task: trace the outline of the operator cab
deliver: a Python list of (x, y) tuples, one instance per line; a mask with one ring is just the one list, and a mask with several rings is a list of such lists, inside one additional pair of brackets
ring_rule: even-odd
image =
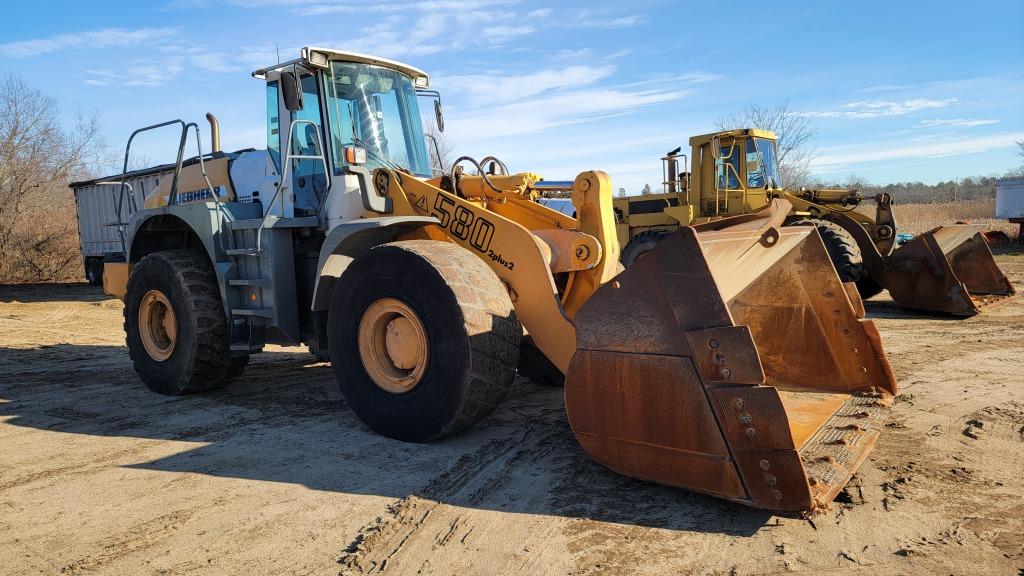
[(435, 98), (435, 111), (438, 127), (443, 129), (438, 93), (428, 90), (429, 80), (426, 72), (398, 62), (357, 53), (317, 48), (303, 48), (300, 58), (253, 72), (254, 77), (265, 79), (267, 84), (267, 148), (270, 165), (259, 195), (266, 214), (281, 217), (317, 217), (325, 228), (333, 228), (332, 224), (365, 216), (369, 212), (386, 213), (391, 211), (385, 199), (372, 192), (371, 171), (378, 167), (398, 169), (418, 177), (429, 178), (432, 174), (418, 102), (420, 96)]
[(719, 133), (712, 142), (718, 149), (718, 156), (715, 163), (717, 186), (720, 191), (754, 189), (777, 190), (782, 188), (778, 165), (776, 138), (771, 132), (755, 129)]
[(776, 190), (783, 189), (778, 165), (777, 138), (773, 132), (754, 128), (723, 131), (690, 138), (693, 167), (693, 173), (689, 182), (692, 186), (692, 200), (690, 195), (691, 187), (686, 188), (688, 203), (695, 202), (699, 208), (694, 214), (694, 218), (712, 218), (721, 216), (754, 212), (768, 205)]

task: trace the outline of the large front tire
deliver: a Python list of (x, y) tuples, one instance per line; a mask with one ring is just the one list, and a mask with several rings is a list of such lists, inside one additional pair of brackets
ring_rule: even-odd
[(189, 250), (170, 250), (152, 253), (143, 258), (134, 266), (127, 287), (124, 312), (127, 348), (134, 366), (144, 383), (155, 392), (172, 395), (202, 391), (223, 386), (232, 378), (241, 374), (247, 362), (247, 357), (232, 358), (229, 351), (227, 323), (223, 310), (217, 276), (203, 254)]
[(355, 261), (339, 279), (332, 295), (328, 321), (329, 352), (341, 392), (356, 415), (377, 433), (404, 441), (424, 442), (455, 433), (489, 415), (509, 393), (515, 374), (522, 332), (504, 284), (480, 258), (452, 243), (416, 240), (380, 245)]
[(817, 219), (804, 219), (795, 221), (790, 224), (796, 226), (814, 226), (818, 232), (829, 256), (842, 282), (857, 282), (862, 278), (863, 272), (862, 254), (853, 236), (839, 225), (829, 221)]
[(672, 234), (669, 230), (651, 229), (640, 233), (635, 236), (627, 243), (620, 256), (620, 261), (624, 267), (628, 269), (650, 251), (657, 247), (661, 242)]

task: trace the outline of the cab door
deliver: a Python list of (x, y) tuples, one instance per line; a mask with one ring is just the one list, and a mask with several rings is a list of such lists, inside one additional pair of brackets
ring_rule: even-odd
[(290, 112), (290, 123), (297, 123), (290, 131), (292, 135), (291, 154), (301, 158), (293, 158), (290, 174), (290, 189), (293, 195), (294, 216), (316, 216), (327, 195), (328, 180), (324, 171), (324, 162), (311, 157), (326, 155), (323, 149), (324, 133), (321, 112), (321, 100), (316, 78), (311, 72), (300, 75), (300, 81), (303, 94), (303, 109)]

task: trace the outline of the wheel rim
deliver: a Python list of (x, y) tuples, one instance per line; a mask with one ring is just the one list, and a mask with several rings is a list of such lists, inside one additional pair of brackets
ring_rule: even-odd
[(158, 361), (165, 361), (173, 354), (176, 342), (177, 332), (176, 318), (172, 307), (166, 295), (157, 290), (150, 290), (144, 294), (139, 307), (139, 332), (144, 347), (151, 358)]
[(417, 386), (425, 373), (429, 357), (428, 343), (425, 328), (417, 313), (405, 303), (392, 297), (374, 301), (364, 312), (358, 328), (359, 353), (365, 370), (375, 384), (385, 391), (396, 394), (407, 393)]

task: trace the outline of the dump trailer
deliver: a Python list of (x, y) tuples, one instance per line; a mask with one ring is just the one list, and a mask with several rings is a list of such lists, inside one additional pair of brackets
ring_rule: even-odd
[[(328, 356), (347, 404), (370, 428), (391, 438), (414, 442), (435, 440), (464, 430), (493, 411), (508, 394), (522, 357), (532, 350), (564, 377), (566, 413), (575, 437), (590, 457), (623, 474), (703, 492), (761, 508), (796, 513), (824, 510), (870, 451), (897, 387), (879, 337), (852, 285), (841, 283), (814, 228), (780, 226), (791, 207), (782, 199), (760, 213), (680, 229), (639, 264), (621, 273), (611, 180), (601, 171), (587, 171), (568, 181), (548, 181), (533, 173), (489, 174), (482, 162), (464, 156), (438, 176), (428, 161), (417, 98), (434, 98), (435, 121), (444, 128), (439, 98), (423, 71), (385, 58), (307, 47), (297, 59), (254, 72), (267, 85), (268, 150), (181, 167), (182, 147), (199, 126), (179, 120), (156, 125), (180, 130), (178, 164), (124, 226), (128, 261), (105, 264), (108, 291), (123, 298), (128, 352), (143, 382), (158, 393), (178, 394), (220, 387), (244, 371), (249, 357), (268, 344), (309, 345)], [(534, 200), (555, 191), (571, 194), (575, 218)]]
[[(985, 305), (1005, 301), (1016, 294), (1014, 288), (996, 264), (978, 225), (948, 225), (920, 234), (902, 246), (896, 247), (897, 231), (891, 194), (879, 194), (868, 199), (854, 190), (792, 190), (783, 188), (779, 175), (775, 133), (754, 128), (719, 132), (692, 137), (688, 157), (679, 147), (662, 158), (663, 193), (615, 199), (615, 209), (620, 218), (619, 239), (623, 246), (623, 263), (628, 266), (680, 226), (763, 210), (776, 198), (786, 199), (793, 207), (785, 226), (816, 226), (842, 280), (856, 283), (863, 299), (887, 289), (895, 302), (907, 308), (965, 316), (976, 314)], [(856, 209), (867, 200), (875, 203), (874, 219)]]
[(130, 214), (143, 205), (146, 189), (154, 189), (160, 177), (172, 171), (173, 166), (166, 165), (128, 173), (124, 176), (126, 193), (119, 195), (121, 175), (71, 183), (70, 187), (75, 199), (79, 239), (85, 277), (90, 284), (97, 286), (102, 285), (103, 261), (124, 261), (126, 244), (120, 233), (122, 229), (117, 223), (126, 221)]

